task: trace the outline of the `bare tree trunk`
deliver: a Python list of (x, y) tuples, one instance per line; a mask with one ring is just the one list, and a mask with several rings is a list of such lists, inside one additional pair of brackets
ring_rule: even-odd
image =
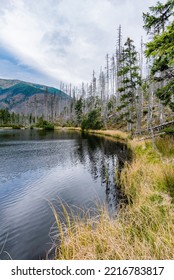
[(152, 83), (149, 88), (149, 92), (148, 107), (148, 113), (147, 128), (150, 132), (152, 138), (152, 142), (154, 149), (157, 149), (155, 142), (155, 138), (153, 130), (153, 124), (152, 126), (153, 120), (153, 108), (154, 92), (154, 83)]
[(35, 95), (34, 99), (35, 109), (35, 122), (37, 122), (37, 99)]
[[(160, 124), (163, 124), (165, 122), (164, 117), (164, 105), (163, 105), (161, 100), (159, 98), (159, 120)], [(160, 81), (160, 87), (161, 87), (165, 86), (165, 82), (164, 79), (161, 83)]]
[(136, 97), (139, 99), (136, 102), (136, 127), (137, 131), (140, 131), (141, 129), (141, 122), (143, 113), (141, 112), (143, 112), (142, 97), (142, 89), (140, 86), (137, 90)]
[(117, 44), (116, 53), (116, 64), (117, 80), (117, 93), (116, 98), (117, 108), (120, 104), (120, 91), (119, 93), (118, 88), (120, 88), (121, 84), (121, 78), (122, 77), (118, 76), (118, 72), (120, 71), (121, 65), (121, 61), (122, 45), (122, 34), (121, 25), (119, 25), (118, 34)]
[(153, 115), (153, 101), (154, 97), (153, 99), (154, 91), (154, 83), (150, 84), (148, 96), (148, 108), (147, 123), (147, 129), (149, 130), (152, 125)]
[(160, 99), (159, 101), (159, 120), (160, 124), (163, 124), (164, 122), (164, 107)]
[(45, 88), (44, 101), (44, 117), (47, 121), (48, 119), (48, 87)]
[(96, 96), (96, 81), (95, 72), (93, 71), (92, 85), (92, 94), (95, 99)]

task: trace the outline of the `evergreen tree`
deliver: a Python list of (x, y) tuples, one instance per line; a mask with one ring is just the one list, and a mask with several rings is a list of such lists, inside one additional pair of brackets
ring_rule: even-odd
[(174, 20), (167, 26), (165, 26), (169, 19), (174, 13), (173, 11), (174, 5), (174, 0), (170, 0), (163, 4), (162, 5), (159, 1), (156, 6), (150, 8), (151, 14), (149, 13), (143, 15), (144, 20), (145, 24), (144, 26), (148, 33), (152, 28), (154, 31), (154, 35), (151, 41), (146, 44), (147, 49), (146, 49), (145, 53), (148, 58), (152, 60), (151, 74), (155, 81), (160, 81), (160, 85), (157, 90), (156, 94), (160, 99), (164, 105), (169, 105), (172, 110), (174, 111), (173, 93), (174, 83), (173, 79), (174, 75), (174, 43), (173, 45), (174, 39)]
[(133, 44), (133, 42), (129, 37), (124, 45), (122, 52), (120, 63), (123, 66), (120, 66), (120, 70), (118, 72), (118, 76), (123, 78), (122, 79), (122, 85), (118, 90), (120, 93), (120, 104), (121, 102), (119, 109), (122, 110), (122, 116), (126, 118), (128, 126), (128, 131), (132, 131), (133, 125), (132, 127), (133, 121), (133, 114), (135, 111), (136, 99), (138, 98), (136, 95), (136, 90), (138, 86), (140, 86), (141, 82), (140, 71), (137, 60), (137, 53)]
[(80, 127), (81, 123), (83, 114), (83, 101), (81, 97), (80, 99), (76, 101), (75, 106), (75, 110), (77, 121), (77, 123)]
[(174, 0), (169, 0), (165, 3), (164, 4), (158, 1), (156, 5), (157, 6), (152, 6), (148, 9), (151, 11), (147, 13), (143, 13), (143, 19), (145, 24), (144, 27), (147, 32), (147, 33), (158, 34), (164, 31), (165, 25), (168, 21), (171, 16), (172, 15), (174, 14), (173, 10), (174, 6)]
[(9, 109), (0, 109), (0, 123), (1, 125), (10, 124), (10, 114), (8, 110)]

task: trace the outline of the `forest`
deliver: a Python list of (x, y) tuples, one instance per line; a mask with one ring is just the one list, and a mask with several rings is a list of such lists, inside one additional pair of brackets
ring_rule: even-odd
[(122, 42), (122, 29), (120, 24), (116, 40), (116, 50), (112, 55), (106, 54), (106, 61), (104, 66), (100, 68), (99, 77), (96, 77), (95, 71), (93, 70), (91, 82), (86, 84), (82, 82), (81, 87), (75, 87), (60, 82), (60, 91), (65, 93), (71, 97), (63, 101), (54, 94), (50, 95), (46, 86), (45, 91), (44, 104), (42, 104), (42, 115), (38, 109), (38, 101), (35, 97), (35, 107), (34, 112), (18, 114), (11, 112), (9, 113), (7, 109), (0, 109), (0, 124), (4, 126), (10, 124), (14, 127), (23, 126), (43, 126), (43, 123), (49, 127), (53, 127), (53, 124), (59, 126), (79, 126), (83, 129), (100, 129), (115, 128), (134, 133), (140, 133), (143, 131), (152, 131), (153, 127), (167, 123), (172, 124), (174, 116), (174, 49), (174, 28), (173, 13), (174, 1), (170, 0), (163, 4), (158, 1), (156, 5), (149, 8), (149, 12), (143, 13), (144, 27), (150, 39), (146, 44), (141, 37), (140, 52), (137, 51), (133, 41), (129, 36), (125, 42)]

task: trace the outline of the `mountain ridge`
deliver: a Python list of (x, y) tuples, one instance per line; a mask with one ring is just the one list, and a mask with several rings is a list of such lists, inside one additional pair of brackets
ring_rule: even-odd
[[(71, 98), (67, 94), (59, 89), (52, 87), (44, 85), (23, 81), (15, 79), (0, 79), (0, 109), (7, 109), (11, 112), (26, 114), (31, 114), (35, 112), (35, 114), (40, 115), (44, 113), (45, 107), (47, 107), (47, 111), (51, 110), (51, 104), (53, 107), (53, 103), (59, 103)], [(36, 111), (37, 108), (37, 113)]]

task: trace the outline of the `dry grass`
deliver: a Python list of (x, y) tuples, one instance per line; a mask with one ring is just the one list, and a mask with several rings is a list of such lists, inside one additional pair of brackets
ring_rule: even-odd
[(156, 141), (156, 145), (159, 151), (162, 155), (167, 157), (169, 158), (174, 157), (174, 136), (170, 136), (166, 135), (167, 136), (157, 138)]
[(54, 126), (54, 130), (72, 130), (81, 131), (81, 128), (79, 127), (66, 127), (58, 126)]
[(121, 182), (123, 191), (126, 195), (129, 201), (128, 205), (123, 205), (116, 217), (110, 217), (105, 209), (102, 209), (97, 217), (88, 217), (80, 218), (76, 217), (72, 223), (70, 223), (65, 209), (65, 216), (68, 221), (65, 227), (60, 221), (56, 212), (54, 212), (56, 219), (60, 236), (60, 243), (55, 252), (55, 259), (111, 259), (174, 259), (174, 215), (172, 199), (174, 196), (174, 166), (170, 163), (164, 163), (159, 156), (153, 149), (151, 144), (146, 142), (136, 144), (136, 141), (128, 141), (134, 152), (134, 159), (130, 165), (126, 164), (121, 173)]
[(97, 134), (105, 136), (109, 136), (115, 138), (115, 139), (126, 140), (128, 139), (128, 134), (122, 131), (116, 130), (88, 130), (88, 133)]
[[(89, 133), (101, 135), (105, 136), (109, 136), (113, 138), (123, 140), (127, 140), (128, 138), (128, 134), (124, 132), (117, 130), (88, 130), (85, 132)], [(81, 128), (79, 127), (66, 127), (58, 126), (54, 126), (54, 129), (57, 130), (72, 130), (81, 131)]]

